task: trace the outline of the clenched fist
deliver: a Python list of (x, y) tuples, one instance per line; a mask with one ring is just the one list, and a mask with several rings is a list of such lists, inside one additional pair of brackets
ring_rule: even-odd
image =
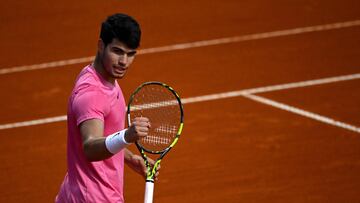
[(140, 139), (146, 137), (148, 134), (149, 128), (151, 127), (149, 119), (145, 117), (136, 117), (131, 124), (125, 133), (125, 138), (126, 142), (131, 143), (135, 142)]

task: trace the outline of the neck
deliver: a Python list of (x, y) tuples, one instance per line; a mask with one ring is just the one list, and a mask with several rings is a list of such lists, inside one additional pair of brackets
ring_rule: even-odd
[(101, 60), (101, 58), (98, 53), (95, 58), (93, 65), (94, 68), (97, 73), (100, 74), (103, 79), (112, 84), (115, 84), (115, 79), (109, 75), (105, 69), (105, 68)]

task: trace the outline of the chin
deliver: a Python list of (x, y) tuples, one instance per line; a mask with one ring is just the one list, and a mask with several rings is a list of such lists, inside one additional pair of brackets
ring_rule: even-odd
[(121, 79), (126, 75), (124, 74), (120, 75), (116, 74), (112, 76), (116, 79)]

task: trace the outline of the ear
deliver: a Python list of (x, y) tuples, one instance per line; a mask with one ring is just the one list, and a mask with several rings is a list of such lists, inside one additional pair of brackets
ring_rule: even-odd
[(103, 39), (99, 39), (98, 42), (98, 51), (99, 53), (103, 53), (104, 49), (105, 49), (105, 45), (103, 41), (101, 40)]

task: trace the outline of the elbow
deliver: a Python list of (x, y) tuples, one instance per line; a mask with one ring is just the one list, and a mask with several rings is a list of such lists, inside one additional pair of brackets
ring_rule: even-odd
[(83, 152), (85, 157), (87, 161), (91, 162), (100, 161), (108, 158), (114, 155), (107, 151), (107, 150), (103, 141), (101, 140), (88, 140), (84, 142), (83, 143), (82, 148), (83, 146)]
[(86, 160), (90, 162), (99, 161), (95, 155), (92, 149), (92, 147), (90, 143), (86, 142), (83, 145), (83, 150)]

